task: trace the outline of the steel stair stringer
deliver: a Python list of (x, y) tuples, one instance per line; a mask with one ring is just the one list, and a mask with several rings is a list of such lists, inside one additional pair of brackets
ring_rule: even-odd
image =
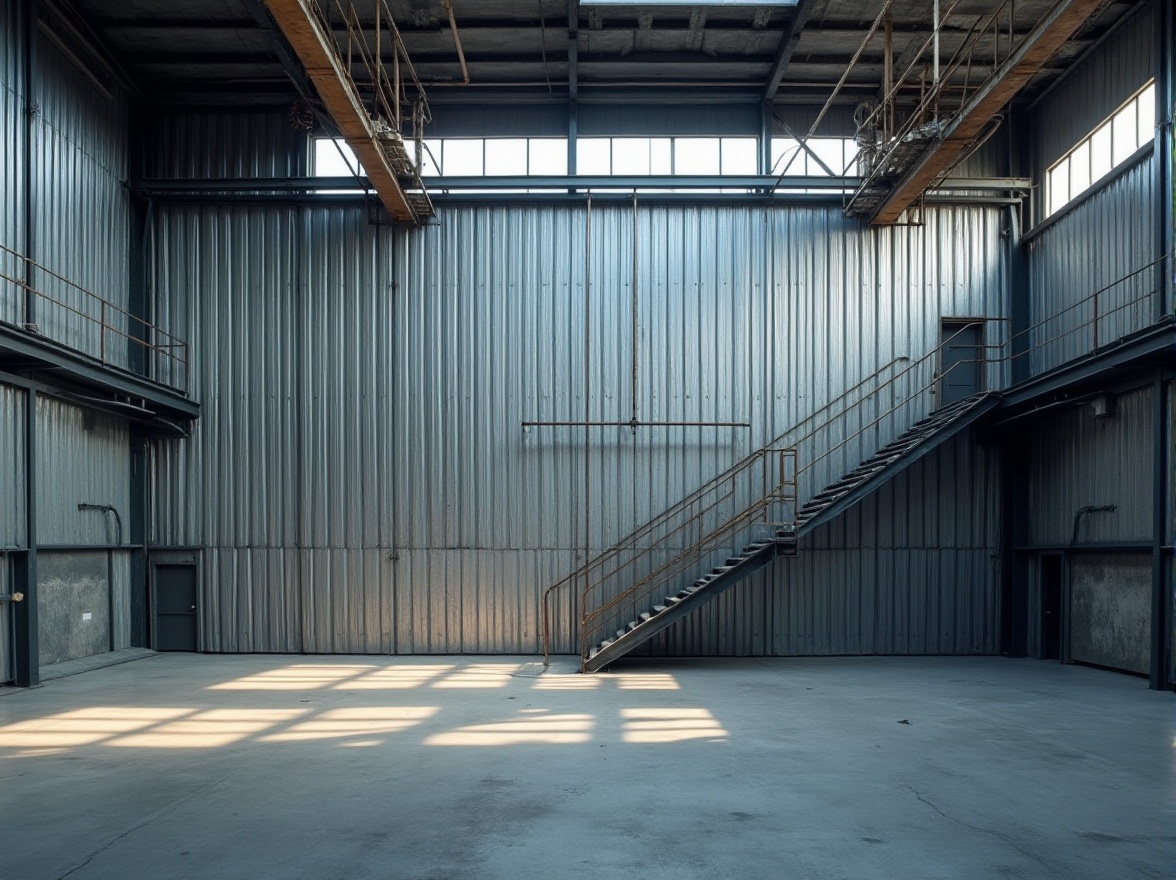
[(845, 475), (818, 493), (798, 511), (795, 526), (778, 530), (775, 541), (760, 541), (746, 546), (743, 551), (673, 595), (668, 595), (625, 625), (612, 636), (591, 647), (582, 659), (582, 670), (587, 673), (599, 671), (768, 564), (778, 556), (795, 556), (799, 539), (853, 507), (926, 455), (974, 423), (999, 404), (1000, 393), (986, 392), (960, 400), (934, 411)]

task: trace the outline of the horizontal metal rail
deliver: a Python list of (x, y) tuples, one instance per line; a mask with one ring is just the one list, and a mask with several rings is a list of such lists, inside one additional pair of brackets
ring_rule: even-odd
[[(786, 445), (792, 455), (812, 444), (821, 432), (827, 432), (905, 380), (905, 386), (898, 399), (881, 410), (864, 415), (864, 421), (851, 432), (840, 429), (837, 442), (806, 458), (795, 471), (794, 481), (816, 472), (817, 466), (848, 447), (855, 440), (943, 385), (952, 371), (981, 365), (988, 368), (1005, 366), (1081, 329), (1092, 328), (1092, 342), (1097, 348), (1099, 320), (1138, 305), (1156, 295), (1150, 290), (1110, 308), (1095, 306), (1093, 317), (1059, 334), (1036, 340), (1023, 351), (1013, 352), (1014, 341), (1034, 333), (1087, 304), (1097, 303), (1108, 291), (1155, 266), (1158, 259), (1131, 272), (1073, 304), (996, 343), (973, 346), (961, 345), (958, 338), (976, 323), (1008, 324), (1007, 317), (982, 317), (960, 320), (966, 325), (914, 362), (898, 357), (781, 434), (768, 445), (750, 454), (550, 587), (542, 594), (544, 662), (549, 662), (551, 643), (550, 599), (555, 592), (573, 583), (584, 583), (580, 591), (580, 629), (581, 655), (595, 639), (589, 638), (608, 613), (627, 603), (637, 603), (679, 569), (675, 566), (688, 559), (694, 559), (726, 537), (737, 524), (747, 522), (772, 499), (770, 493), (748, 497), (748, 502), (705, 530), (699, 527), (706, 517), (739, 495), (736, 481), (757, 462)], [(648, 573), (635, 578), (632, 585), (610, 596), (602, 595), (607, 583), (640, 564), (650, 552), (664, 552), (692, 529), (696, 530), (683, 549)], [(941, 361), (945, 349), (974, 348), (983, 350), (985, 355), (960, 359), (943, 371)], [(908, 365), (891, 374), (891, 369), (902, 360)], [(857, 396), (866, 384), (871, 389)]]
[[(99, 336), (97, 352), (86, 350), (37, 329), (36, 334), (51, 342), (73, 349), (106, 365), (113, 364), (107, 350), (107, 339), (109, 335), (121, 338), (141, 350), (164, 358), (168, 367), (164, 376), (145, 375), (160, 383), (179, 390), (186, 390), (189, 378), (188, 344), (149, 321), (134, 314), (28, 257), (4, 245), (0, 245), (0, 251), (34, 269), (36, 273), (45, 275), (82, 294), (85, 300), (97, 314), (93, 314), (28, 284), (25, 280), (0, 271), (0, 280), (6, 281), (42, 302), (50, 305), (63, 312), (74, 315), (97, 328)], [(141, 328), (138, 334), (122, 328), (111, 322), (120, 318), (125, 325), (137, 325)]]

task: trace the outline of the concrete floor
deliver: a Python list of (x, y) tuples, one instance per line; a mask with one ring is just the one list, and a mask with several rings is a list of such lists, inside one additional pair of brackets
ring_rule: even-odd
[(77, 675), (0, 698), (0, 878), (7, 880), (126, 878), (267, 878), (432, 880), (548, 878), (769, 878), (1172, 877), (1176, 862), (1173, 786), (1173, 696), (1148, 691), (1141, 679), (1091, 669), (998, 658), (864, 658), (666, 661), (634, 664), (594, 677), (540, 671), (532, 658), (413, 658), (166, 655)]

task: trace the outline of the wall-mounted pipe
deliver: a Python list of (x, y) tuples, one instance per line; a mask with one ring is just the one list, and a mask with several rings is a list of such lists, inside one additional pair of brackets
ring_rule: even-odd
[(78, 504), (78, 511), (100, 511), (106, 513), (111, 513), (115, 516), (116, 530), (116, 535), (115, 546), (123, 546), (123, 525), (121, 516), (115, 506), (110, 504), (103, 504), (87, 503), (83, 502)]
[(1116, 510), (1116, 505), (1103, 505), (1099, 506), (1085, 506), (1079, 509), (1074, 516), (1071, 546), (1077, 545), (1078, 533), (1082, 517), (1090, 513), (1101, 512), (1112, 512)]
[(442, 0), (442, 5), (447, 13), (449, 22), (460, 64), (463, 76), (463, 84), (470, 84), (470, 78), (467, 64), (460, 38), (451, 0)]

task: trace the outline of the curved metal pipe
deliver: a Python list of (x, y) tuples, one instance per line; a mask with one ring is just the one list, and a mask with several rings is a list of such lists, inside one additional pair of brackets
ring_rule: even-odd
[(1116, 505), (1089, 506), (1084, 506), (1077, 511), (1074, 517), (1071, 544), (1072, 546), (1077, 545), (1078, 533), (1082, 517), (1087, 514), (1097, 512), (1112, 512), (1116, 510)]

